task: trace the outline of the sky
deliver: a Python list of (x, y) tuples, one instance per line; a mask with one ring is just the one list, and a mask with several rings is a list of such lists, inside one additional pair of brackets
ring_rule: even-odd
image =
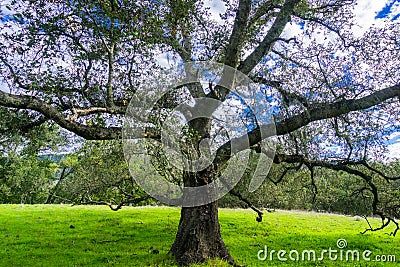
[[(388, 20), (400, 22), (400, 0), (358, 0), (354, 11), (356, 24), (354, 27), (354, 34), (360, 36), (373, 25), (378, 26), (383, 25)], [(205, 0), (205, 6), (209, 7), (209, 11), (213, 19), (222, 23), (219, 15), (225, 11), (225, 6), (222, 0)], [(393, 157), (400, 158), (400, 132), (391, 134), (389, 144), (389, 156)], [(6, 8), (7, 4), (9, 4), (10, 0), (2, 0), (0, 3), (0, 8), (2, 17), (0, 19), (0, 26), (1, 28), (1, 23), (8, 19), (13, 12)], [(166, 66), (170, 64), (170, 63), (165, 54), (161, 54), (158, 60), (161, 65)], [(297, 31), (301, 30), (298, 25), (288, 29), (291, 31)], [(6, 85), (0, 83), (0, 90), (5, 90)]]
[(388, 19), (392, 21), (396, 20), (400, 22), (400, 0), (358, 0), (355, 9), (356, 21), (359, 26), (355, 26), (355, 34), (360, 34), (360, 35), (373, 25), (380, 26)]

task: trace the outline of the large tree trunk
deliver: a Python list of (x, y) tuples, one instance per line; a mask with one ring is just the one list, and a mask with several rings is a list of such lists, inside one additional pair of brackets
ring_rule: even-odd
[[(218, 202), (215, 201), (204, 205), (192, 207), (182, 207), (181, 212), (181, 216), (175, 240), (170, 251), (175, 257), (180, 266), (184, 266), (195, 263), (201, 263), (208, 259), (212, 259), (219, 258), (227, 261), (234, 265), (235, 264), (224, 243), (220, 233), (220, 227), (218, 219)], [(187, 145), (184, 151), (188, 159), (198, 159), (200, 155), (199, 144), (201, 139), (208, 138), (211, 125), (209, 118), (200, 117), (189, 121), (190, 128), (200, 136), (200, 140), (192, 139)], [(203, 186), (211, 183), (216, 172), (215, 171), (216, 166), (210, 165), (209, 167), (201, 171), (184, 172), (183, 179), (185, 187), (194, 187)], [(193, 194), (186, 192), (186, 196), (184, 192), (184, 198), (194, 198)], [(209, 188), (208, 194), (216, 194), (213, 188)], [(199, 198), (204, 197), (199, 194)]]
[(208, 259), (220, 258), (234, 264), (234, 260), (230, 255), (222, 239), (220, 232), (220, 227), (218, 219), (218, 206), (217, 202), (213, 202), (206, 205), (195, 207), (183, 207), (181, 211), (181, 216), (178, 229), (175, 240), (170, 251), (175, 257), (179, 265), (188, 265), (194, 263), (200, 263)]

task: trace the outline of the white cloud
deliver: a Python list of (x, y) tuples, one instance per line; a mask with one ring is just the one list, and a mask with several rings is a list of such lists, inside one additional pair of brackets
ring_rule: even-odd
[(9, 87), (7, 83), (0, 79), (0, 90), (4, 92), (10, 93), (10, 91)]
[(222, 14), (226, 11), (226, 7), (223, 1), (219, 0), (207, 0), (204, 2), (204, 6), (209, 9), (210, 15), (211, 13), (211, 18), (221, 24), (223, 23), (222, 19), (220, 18), (220, 14)]
[(388, 157), (393, 159), (395, 158), (400, 159), (400, 132), (396, 132), (396, 133), (391, 134), (389, 142), (390, 144), (388, 147), (389, 152), (388, 153)]
[(303, 32), (303, 31), (300, 25), (295, 23), (290, 23), (288, 24), (287, 24), (282, 34), (282, 37), (285, 38), (289, 38), (301, 35)]
[(175, 65), (175, 63), (174, 65), (175, 60), (171, 58), (171, 54), (167, 52), (162, 53), (158, 54), (155, 58), (158, 64), (162, 67), (166, 68), (170, 68)]
[(399, 15), (400, 13), (400, 2), (397, 2), (392, 6), (391, 11), (389, 15), (390, 20), (391, 19), (397, 15)]
[(385, 22), (385, 19), (375, 19), (376, 15), (391, 1), (389, 0), (372, 0), (368, 1), (364, 0), (358, 0), (354, 10), (355, 19), (356, 25), (353, 29), (355, 35), (360, 36), (366, 32), (372, 25), (379, 26), (383, 26)]
[(9, 6), (10, 6), (10, 2), (12, 1), (8, 0), (2, 0), (0, 4), (0, 14), (4, 16), (9, 15), (11, 15), (15, 13), (15, 11), (14, 10), (10, 10), (10, 9), (6, 7)]

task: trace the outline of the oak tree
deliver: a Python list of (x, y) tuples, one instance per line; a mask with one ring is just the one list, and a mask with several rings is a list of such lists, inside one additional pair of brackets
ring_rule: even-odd
[[(160, 65), (158, 59), (160, 52), (167, 56), (160, 59), (174, 63), (213, 61), (221, 63), (249, 77), (265, 100), (269, 102), (276, 130), (277, 148), (272, 160), (276, 164), (284, 164), (286, 169), (308, 169), (312, 184), (317, 168), (325, 168), (343, 171), (360, 178), (365, 184), (359, 191), (372, 196), (372, 212), (382, 218), (382, 228), (392, 222), (398, 226), (395, 217), (399, 217), (399, 204), (380, 205), (379, 190), (372, 178), (377, 175), (391, 182), (398, 180), (398, 173), (390, 174), (373, 166), (371, 162), (383, 158), (385, 133), (397, 130), (399, 117), (400, 77), (398, 70), (400, 51), (398, 35), (400, 28), (398, 23), (388, 21), (384, 27), (371, 28), (361, 36), (354, 35), (353, 0), (255, 0), (220, 1), (224, 8), (219, 19), (215, 17), (206, 2), (198, 0), (166, 0), (134, 1), (120, 0), (34, 1), (14, 0), (4, 7), (0, 33), (0, 61), (1, 75), (0, 105), (14, 111), (29, 110), (30, 124), (38, 125), (50, 121), (88, 140), (121, 139), (125, 113), (131, 99), (140, 90), (145, 90), (150, 76), (162, 78), (166, 65)], [(218, 219), (218, 202), (214, 201), (205, 205), (182, 208), (178, 231), (170, 251), (181, 266), (213, 258), (220, 258), (234, 263), (221, 237)], [(151, 124), (140, 138), (159, 140), (161, 135), (158, 123), (162, 124), (166, 111), (175, 109), (181, 102), (196, 98), (211, 99), (221, 102), (232, 100), (230, 89), (210, 82), (209, 87), (197, 82), (175, 93), (168, 94), (154, 106)], [(226, 140), (214, 149), (214, 160), (210, 166), (198, 172), (184, 171), (180, 173), (183, 187), (203, 186), (212, 182), (240, 149), (231, 150), (232, 139)], [(212, 118), (195, 118), (187, 123), (181, 149), (195, 158), (201, 157), (201, 143), (212, 135), (213, 122)], [(248, 140), (248, 148), (258, 158), (264, 151), (259, 145), (262, 141), (262, 127), (254, 122), (243, 135), (235, 138)], [(165, 167), (164, 162), (152, 162), (158, 166)], [(258, 210), (258, 221), (262, 221), (262, 212)], [(152, 156), (162, 161), (163, 157)], [(176, 174), (168, 173), (173, 179)]]

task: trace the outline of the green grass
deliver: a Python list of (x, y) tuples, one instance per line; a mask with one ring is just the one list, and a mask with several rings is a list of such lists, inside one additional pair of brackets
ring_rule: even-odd
[[(149, 207), (125, 208), (115, 213), (106, 207), (96, 206), (39, 205), (0, 205), (0, 266), (174, 266), (173, 260), (166, 255), (174, 239), (179, 219), (179, 208)], [(353, 217), (336, 215), (280, 211), (265, 214), (263, 223), (256, 223), (254, 212), (247, 210), (220, 209), (221, 232), (228, 248), (239, 264), (250, 266), (400, 266), (396, 263), (329, 261), (327, 253), (324, 261), (279, 261), (275, 252), (273, 260), (258, 261), (257, 252), (267, 246), (269, 251), (274, 250), (289, 250), (296, 249), (301, 253), (305, 249), (317, 251), (317, 258), (323, 249), (337, 249), (336, 242), (340, 237), (348, 241), (347, 249), (363, 251), (367, 249), (372, 251), (374, 255), (380, 254), (397, 256), (397, 262), (400, 262), (400, 239), (386, 234), (389, 230), (362, 235), (358, 232), (366, 229), (366, 221), (355, 221)], [(200, 266), (229, 266), (221, 261), (214, 260)], [(153, 254), (154, 250), (158, 250), (160, 254)]]

